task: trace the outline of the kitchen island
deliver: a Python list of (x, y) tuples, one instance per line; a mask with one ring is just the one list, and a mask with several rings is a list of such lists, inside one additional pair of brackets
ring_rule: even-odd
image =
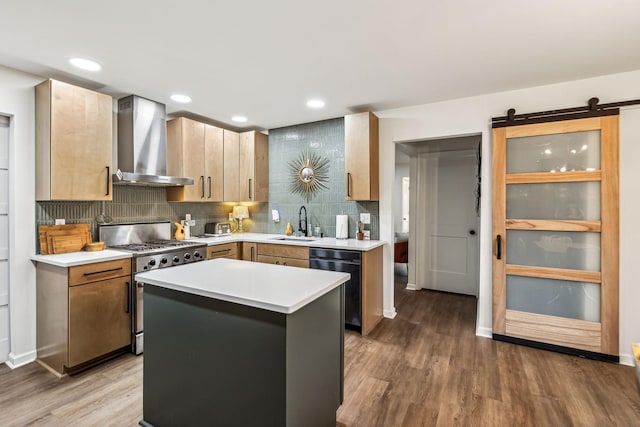
[(137, 274), (136, 280), (145, 284), (144, 303), (145, 343), (143, 393), (143, 426), (188, 425), (260, 426), (335, 426), (336, 411), (343, 399), (344, 284), (349, 278), (348, 274), (226, 259), (217, 259), (203, 262)]

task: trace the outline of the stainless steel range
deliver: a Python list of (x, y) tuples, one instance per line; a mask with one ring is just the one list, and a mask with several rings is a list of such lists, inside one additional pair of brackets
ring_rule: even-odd
[(206, 260), (206, 244), (180, 240), (171, 240), (171, 222), (163, 222), (101, 225), (99, 229), (99, 238), (109, 248), (132, 253), (132, 282), (133, 283), (131, 299), (134, 309), (132, 317), (132, 351), (136, 354), (141, 354), (143, 350), (143, 284), (133, 280), (136, 273), (161, 268), (165, 268), (183, 264)]

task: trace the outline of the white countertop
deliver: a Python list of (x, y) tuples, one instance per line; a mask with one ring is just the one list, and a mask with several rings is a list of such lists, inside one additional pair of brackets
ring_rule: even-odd
[(286, 314), (291, 314), (321, 296), (334, 289), (349, 279), (350, 275), (346, 273), (318, 270), (220, 258), (212, 260), (188, 264), (136, 274), (135, 280), (149, 284), (202, 296)]
[[(383, 245), (385, 241), (373, 240), (339, 239), (333, 238), (287, 238), (292, 240), (276, 240), (286, 236), (277, 234), (255, 233), (235, 233), (221, 237), (204, 237), (187, 239), (190, 241), (212, 245), (234, 242), (245, 242), (264, 243), (336, 249), (343, 249), (361, 251), (368, 251)], [(62, 254), (48, 255), (31, 255), (31, 261), (40, 262), (63, 267), (68, 267), (98, 262), (132, 257), (131, 253), (114, 250), (106, 249), (102, 251), (89, 252), (83, 251)]]
[(29, 258), (33, 261), (44, 263), (62, 267), (69, 267), (86, 264), (127, 258), (131, 258), (132, 254), (121, 251), (105, 249), (101, 251), (83, 251), (49, 255), (33, 255)]
[[(192, 241), (205, 243), (211, 245), (234, 242), (248, 242), (276, 244), (337, 249), (342, 249), (362, 251), (368, 251), (378, 247), (384, 245), (385, 241), (375, 240), (341, 239), (331, 238), (300, 238), (298, 239), (278, 234), (256, 233), (233, 233), (235, 234), (226, 235), (222, 237), (204, 237), (188, 239)], [(277, 240), (284, 237), (289, 240)]]

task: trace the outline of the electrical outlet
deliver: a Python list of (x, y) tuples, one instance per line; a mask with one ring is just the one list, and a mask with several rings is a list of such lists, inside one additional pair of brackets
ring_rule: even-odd
[(360, 213), (360, 221), (364, 224), (370, 224), (371, 222), (371, 214), (369, 213)]
[(370, 240), (370, 236), (371, 232), (370, 230), (365, 230), (363, 231), (364, 235), (364, 240)]
[(66, 222), (65, 219), (55, 219), (55, 225), (65, 225)]

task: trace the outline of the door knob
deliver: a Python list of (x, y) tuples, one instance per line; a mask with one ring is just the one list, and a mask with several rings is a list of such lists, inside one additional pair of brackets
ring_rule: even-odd
[(476, 233), (476, 231), (474, 230), (470, 230), (469, 233), (471, 235), (475, 235)]

